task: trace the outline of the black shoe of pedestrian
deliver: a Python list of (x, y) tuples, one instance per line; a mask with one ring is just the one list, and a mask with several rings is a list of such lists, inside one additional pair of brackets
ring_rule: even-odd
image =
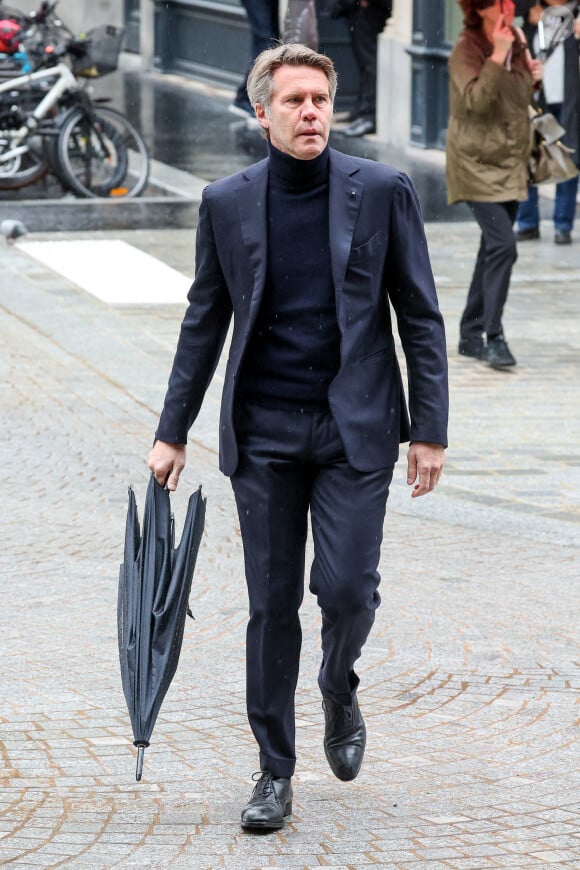
[(376, 125), (373, 119), (361, 117), (356, 120), (343, 131), (343, 135), (350, 137), (359, 137), (376, 132)]
[(500, 369), (516, 365), (516, 361), (514, 357), (511, 353), (505, 339), (501, 336), (492, 339), (487, 341), (487, 352), (486, 357), (487, 361), (491, 367)]
[(532, 228), (520, 230), (516, 231), (516, 241), (521, 242), (531, 240), (540, 239), (540, 230), (538, 226)]
[(284, 826), (285, 818), (292, 814), (292, 802), (293, 792), (290, 778), (274, 778), (271, 772), (261, 772), (249, 802), (242, 811), (241, 818), (241, 824), (244, 829), (277, 830)]
[(478, 336), (474, 337), (459, 338), (458, 351), (460, 355), (482, 360), (486, 359), (486, 347), (482, 337)]
[(563, 245), (572, 243), (571, 232), (566, 230), (556, 230), (555, 233), (554, 240), (555, 244)]
[(358, 775), (362, 764), (366, 743), (366, 730), (364, 721), (355, 694), (352, 705), (342, 705), (324, 696), (322, 704), (325, 715), (325, 727), (324, 748), (327, 760), (334, 775), (342, 781), (351, 781)]

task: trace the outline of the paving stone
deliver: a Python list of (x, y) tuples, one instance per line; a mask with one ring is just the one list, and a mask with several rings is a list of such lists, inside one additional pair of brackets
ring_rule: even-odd
[[(304, 645), (297, 700), (299, 722), (295, 814), (284, 831), (255, 838), (240, 831), (239, 812), (249, 795), (258, 759), (244, 713), (244, 638), (247, 610), (239, 529), (229, 483), (217, 472), (217, 416), (223, 360), (188, 448), (189, 464), (172, 504), (179, 524), (189, 492), (201, 482), (208, 498), (206, 527), (191, 595), (196, 622), (188, 623), (179, 667), (157, 723), (141, 783), (134, 782), (135, 754), (119, 676), (116, 631), (116, 596), (128, 483), (133, 483), (141, 506), (148, 478), (145, 462), (166, 382), (183, 307), (119, 308), (104, 305), (32, 261), (15, 247), (3, 247), (0, 265), (0, 412), (6, 422), (0, 452), (4, 468), (0, 604), (0, 650), (5, 678), (0, 685), (0, 862), (4, 867), (41, 868), (209, 868), (318, 867), (468, 868), (578, 866), (579, 822), (575, 705), (578, 689), (578, 546), (580, 539), (580, 404), (576, 398), (580, 364), (578, 255), (575, 244), (562, 251), (548, 241), (522, 247), (506, 312), (506, 332), (519, 364), (509, 376), (456, 355), (457, 324), (478, 242), (474, 224), (432, 224), (427, 228), (448, 334), (452, 404), (451, 437), (447, 466), (438, 493), (412, 503), (404, 479), (404, 450), (393, 481), (381, 563), (383, 604), (360, 664), (360, 699), (369, 727), (367, 761), (355, 783), (338, 783), (326, 766), (322, 745), (323, 722), (316, 679), (320, 656), (317, 606), (309, 595), (302, 606)], [(193, 243), (192, 231), (168, 230), (114, 233), (180, 270)]]

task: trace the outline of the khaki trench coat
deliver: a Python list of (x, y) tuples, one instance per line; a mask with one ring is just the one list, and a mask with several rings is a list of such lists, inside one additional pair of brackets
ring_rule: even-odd
[(502, 66), (490, 60), (493, 49), (481, 30), (466, 29), (461, 33), (449, 59), (450, 113), (446, 146), (447, 160), (446, 169), (449, 204), (464, 201), (487, 202), (523, 201), (527, 199), (527, 164), (530, 148), (530, 125), (528, 110), (534, 86), (526, 61), (526, 47), (518, 33), (512, 49), (510, 62)]

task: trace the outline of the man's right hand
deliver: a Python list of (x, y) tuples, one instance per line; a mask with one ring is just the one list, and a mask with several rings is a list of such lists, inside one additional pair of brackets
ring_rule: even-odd
[(171, 491), (175, 491), (177, 487), (180, 475), (186, 463), (186, 444), (174, 444), (161, 441), (157, 441), (149, 454), (148, 461), (148, 467), (152, 472), (157, 482)]

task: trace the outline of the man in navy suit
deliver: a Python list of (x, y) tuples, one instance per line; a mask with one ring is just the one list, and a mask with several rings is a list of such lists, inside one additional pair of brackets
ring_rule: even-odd
[[(358, 676), (353, 668), (371, 629), (380, 600), (378, 567), (387, 497), (400, 442), (409, 441), (407, 481), (415, 498), (433, 490), (443, 470), (448, 407), (445, 339), (418, 201), (409, 178), (389, 166), (340, 154), (327, 146), (337, 80), (331, 59), (295, 43), (261, 52), (248, 79), (248, 93), (269, 145), (268, 158), (206, 188), (202, 198), (196, 244), (196, 270), (149, 466), (158, 481), (174, 491), (185, 462), (186, 440), (220, 356), (233, 314), (233, 327), (220, 414), (220, 468), (231, 480), (239, 513), (250, 607), (247, 635), (247, 711), (260, 753), (260, 777), (241, 818), (246, 829), (278, 829), (292, 810), (292, 777), (295, 766), (294, 698), (298, 675), (301, 640), (299, 609), (303, 596), (308, 512), (314, 548), (309, 584), (322, 612), (322, 660), (318, 679), (325, 718), (324, 750), (333, 773), (345, 782), (359, 774), (367, 736), (357, 697)], [(390, 306), (395, 312), (408, 372), (408, 414), (391, 326)]]

